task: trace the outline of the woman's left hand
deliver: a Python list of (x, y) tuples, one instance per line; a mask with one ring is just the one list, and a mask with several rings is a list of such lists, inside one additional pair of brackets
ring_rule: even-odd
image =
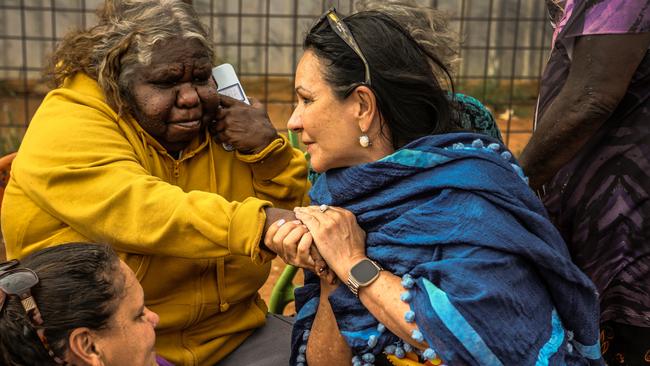
[(275, 128), (269, 119), (268, 115), (262, 104), (258, 101), (252, 98), (250, 100), (252, 104), (250, 106), (242, 102), (224, 95), (220, 95), (220, 104), (221, 108), (216, 112), (214, 121), (210, 126), (210, 132), (218, 139), (222, 142), (228, 143), (242, 153), (250, 153), (254, 154), (260, 152), (274, 140), (279, 137)]
[(312, 236), (315, 244), (324, 260), (343, 282), (347, 281), (348, 273), (351, 267), (365, 257), (365, 244), (366, 234), (357, 223), (356, 218), (351, 212), (342, 208), (323, 205), (321, 206), (298, 207), (294, 209), (297, 219), (301, 220), (308, 229)]

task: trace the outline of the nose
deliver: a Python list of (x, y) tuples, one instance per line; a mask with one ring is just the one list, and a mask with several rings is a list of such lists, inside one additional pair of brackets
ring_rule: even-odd
[(147, 321), (148, 321), (152, 324), (153, 328), (156, 328), (158, 326), (160, 319), (158, 314), (152, 311), (145, 307), (145, 309), (144, 309)]
[(296, 107), (293, 112), (287, 124), (287, 128), (295, 132), (299, 132), (303, 129), (302, 122), (302, 118), (298, 111), (298, 107)]
[(190, 108), (194, 107), (198, 105), (200, 100), (198, 92), (194, 86), (190, 83), (184, 83), (179, 86), (178, 94), (177, 92), (177, 98), (176, 102), (178, 107), (183, 108)]

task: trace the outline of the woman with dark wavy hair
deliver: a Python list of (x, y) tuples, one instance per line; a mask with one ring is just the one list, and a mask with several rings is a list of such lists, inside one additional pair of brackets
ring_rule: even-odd
[(454, 104), (436, 76), (447, 74), (444, 63), (430, 47), (424, 47), (402, 24), (380, 11), (365, 11), (343, 18), (330, 8), (307, 34), (294, 82), (298, 103), (287, 126), (301, 135), (314, 170), (321, 173), (310, 193), (314, 205), (294, 210), (310, 232), (301, 236), (281, 225), (272, 225), (265, 238), (269, 246), (300, 239), (313, 242), (338, 280), (305, 272), (305, 285), (296, 290), (297, 319), (294, 326), (292, 365), (385, 365), (441, 365), (594, 365), (603, 364), (598, 346), (598, 305), (594, 284), (572, 263), (564, 241), (548, 219), (541, 203), (529, 187), (516, 160), (503, 144), (488, 135), (463, 131)]
[(97, 365), (114, 366), (131, 365), (136, 366), (171, 365), (161, 358), (157, 358), (154, 351), (155, 335), (154, 329), (159, 321), (158, 315), (148, 309), (144, 304), (143, 291), (133, 272), (108, 246), (86, 243), (69, 243), (39, 251), (19, 261), (14, 260), (0, 264), (0, 363), (7, 365)]

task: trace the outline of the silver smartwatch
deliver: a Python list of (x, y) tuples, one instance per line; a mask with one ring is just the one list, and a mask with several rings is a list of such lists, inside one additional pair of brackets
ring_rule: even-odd
[(360, 287), (364, 287), (369, 285), (377, 279), (383, 269), (376, 262), (366, 258), (361, 260), (352, 267), (349, 272), (347, 284), (348, 287), (353, 294), (358, 297), (358, 294)]

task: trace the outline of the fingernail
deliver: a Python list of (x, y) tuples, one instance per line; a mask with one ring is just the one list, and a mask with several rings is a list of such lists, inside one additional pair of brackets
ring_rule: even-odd
[(292, 221), (292, 223), (297, 225), (303, 223), (299, 220), (296, 220)]
[(286, 222), (286, 220), (285, 219), (281, 219), (277, 221), (277, 226), (279, 227), (285, 224)]

